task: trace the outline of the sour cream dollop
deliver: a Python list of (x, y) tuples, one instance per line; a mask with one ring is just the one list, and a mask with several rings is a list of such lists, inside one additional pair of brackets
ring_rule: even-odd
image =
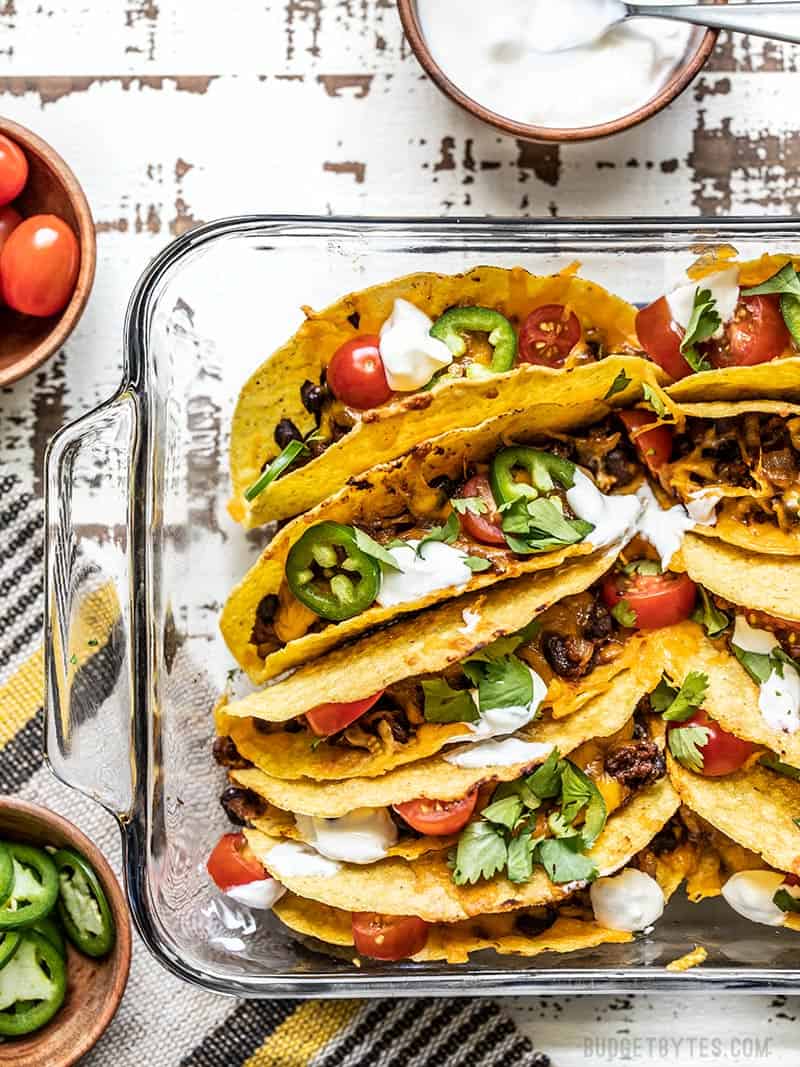
[[(791, 734), (800, 729), (800, 672), (792, 665), (783, 661), (779, 671), (773, 668), (768, 678), (759, 687), (759, 709), (765, 722), (774, 730)], [(763, 629), (752, 627), (742, 615), (737, 615), (731, 644), (742, 651), (769, 656), (779, 645), (772, 633)]]
[(602, 493), (591, 479), (577, 467), (574, 473), (573, 485), (566, 493), (567, 502), (574, 513), (580, 518), (593, 524), (594, 528), (586, 537), (586, 541), (597, 548), (619, 541), (627, 542), (634, 536), (641, 511), (641, 502), (633, 495), (610, 496)]
[(441, 589), (466, 585), (472, 577), (472, 572), (464, 561), (467, 557), (464, 552), (442, 542), (426, 542), (418, 554), (416, 550), (420, 542), (412, 539), (408, 543), (388, 550), (398, 564), (399, 571), (384, 567), (377, 603), (386, 608), (421, 599)]
[(446, 344), (430, 335), (432, 320), (422, 311), (406, 300), (396, 298), (392, 313), (381, 328), (379, 349), (389, 387), (397, 392), (410, 392), (418, 390), (428, 383), (434, 374), (451, 363), (453, 356)]
[(753, 922), (773, 926), (782, 926), (787, 915), (772, 901), (777, 889), (784, 888), (795, 898), (800, 897), (800, 887), (784, 885), (784, 874), (767, 870), (751, 870), (738, 872), (731, 876), (722, 888), (722, 895), (731, 908), (744, 917)]
[(709, 290), (716, 305), (716, 310), (722, 322), (713, 337), (721, 337), (726, 323), (731, 322), (739, 299), (738, 267), (731, 267), (678, 287), (666, 297), (669, 308), (674, 322), (685, 330), (690, 322), (697, 290)]
[(341, 870), (339, 863), (324, 857), (307, 845), (292, 841), (286, 841), (272, 848), (267, 855), (269, 866), (276, 872), (278, 879), (287, 879), (300, 877), (333, 877)]
[[(479, 742), (500, 736), (512, 734), (526, 725), (534, 718), (547, 692), (547, 686), (537, 672), (528, 667), (532, 683), (532, 700), (527, 706), (510, 706), (501, 708), (484, 710), (477, 721), (464, 724), (468, 732), (451, 739), (451, 743), (466, 742)], [(470, 694), (475, 705), (479, 708), (478, 690), (472, 689)]]
[(359, 808), (342, 817), (327, 819), (297, 814), (295, 818), (297, 826), (306, 841), (318, 852), (329, 859), (357, 864), (369, 864), (386, 857), (388, 851), (398, 840), (398, 829), (386, 808)]
[(238, 886), (234, 886), (225, 891), (226, 895), (238, 903), (247, 907), (259, 910), (270, 910), (277, 901), (281, 899), (286, 892), (285, 887), (276, 879), (268, 877)]
[(448, 753), (444, 756), (445, 761), (454, 766), (474, 769), (530, 763), (545, 759), (553, 750), (553, 744), (526, 741), (520, 738), (511, 737), (501, 740), (490, 740), (467, 746)]
[(590, 897), (595, 918), (603, 926), (609, 929), (631, 932), (643, 930), (657, 921), (663, 913), (665, 904), (663, 892), (657, 882), (651, 877), (638, 869), (628, 868), (621, 873), (610, 877), (600, 877), (590, 886)]
[(684, 535), (698, 524), (681, 504), (662, 510), (649, 484), (644, 484), (637, 490), (636, 497), (640, 502), (642, 507), (637, 526), (639, 532), (658, 552), (662, 567), (667, 568), (674, 554), (680, 549)]

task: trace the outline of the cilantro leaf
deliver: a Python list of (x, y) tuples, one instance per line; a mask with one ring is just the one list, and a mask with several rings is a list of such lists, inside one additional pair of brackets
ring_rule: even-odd
[(800, 768), (796, 768), (779, 760), (774, 753), (766, 753), (759, 758), (759, 764), (781, 775), (800, 782)]
[(637, 617), (635, 612), (627, 599), (622, 599), (611, 609), (611, 614), (618, 623), (624, 627), (631, 628), (636, 625)]
[(603, 829), (607, 820), (607, 808), (602, 795), (593, 781), (576, 766), (567, 760), (562, 771), (562, 814), (571, 824), (585, 807), (585, 813), (582, 834), (585, 847), (590, 848)]
[(496, 639), (483, 649), (471, 655), (468, 661), (475, 662), (485, 662), (498, 659), (511, 654), (521, 645), (529, 641), (539, 632), (541, 625), (537, 618), (515, 633)]
[(588, 882), (594, 880), (598, 874), (597, 868), (590, 858), (579, 851), (582, 843), (580, 836), (568, 838), (548, 838), (539, 842), (535, 849), (534, 860), (542, 864), (551, 881), (557, 885), (575, 881)]
[(773, 670), (773, 659), (770, 653), (757, 653), (744, 650), (732, 643), (731, 648), (736, 658), (757, 685), (762, 685), (768, 680)]
[(277, 457), (273, 459), (260, 476), (257, 481), (246, 489), (244, 495), (246, 500), (250, 502), (258, 496), (274, 481), (291, 466), (300, 455), (308, 453), (309, 450), (305, 442), (296, 439), (289, 442)]
[(697, 348), (691, 346), (682, 353), (685, 360), (695, 373), (706, 371), (712, 369), (712, 365), (705, 355), (702, 355)]
[(519, 798), (523, 806), (530, 811), (536, 810), (541, 804), (541, 800), (530, 787), (526, 778), (523, 778), (501, 784), (495, 790), (492, 797), (493, 802), (500, 800), (508, 796), (514, 796)]
[(670, 751), (675, 759), (683, 766), (692, 771), (701, 772), (704, 764), (702, 750), (710, 735), (710, 730), (703, 726), (681, 726), (670, 730), (667, 735)]
[(492, 803), (481, 811), (481, 817), (492, 823), (503, 826), (510, 830), (514, 829), (523, 811), (523, 802), (519, 795), (510, 794), (496, 800), (493, 798)]
[(451, 498), (450, 502), (455, 512), (461, 515), (469, 513), (479, 516), (487, 513), (489, 509), (486, 503), (479, 497), (458, 497)]
[(708, 688), (708, 677), (704, 672), (690, 671), (683, 683), (668, 707), (661, 712), (664, 720), (674, 722), (684, 722), (690, 718), (701, 705), (706, 695)]
[(547, 799), (558, 795), (561, 789), (561, 777), (565, 762), (560, 759), (557, 747), (550, 754), (545, 761), (534, 773), (527, 777), (526, 782), (533, 793), (540, 799)]
[(675, 699), (678, 693), (678, 688), (671, 685), (664, 675), (656, 688), (650, 695), (650, 701), (654, 711), (660, 713), (668, 709)]
[(448, 518), (444, 525), (432, 527), (430, 531), (420, 540), (417, 546), (416, 551), (417, 556), (421, 556), (421, 551), (424, 545), (428, 543), (437, 542), (452, 544), (457, 538), (460, 531), (460, 525), (456, 513), (452, 512)]
[(618, 393), (624, 392), (633, 380), (627, 375), (625, 370), (621, 369), (611, 384), (608, 390), (604, 396), (604, 399), (609, 399)]
[(481, 573), (491, 568), (492, 564), (490, 560), (482, 557), (468, 556), (463, 561), (466, 566), (474, 573)]
[(709, 637), (717, 637), (730, 626), (730, 617), (716, 607), (715, 603), (704, 587), (699, 586), (699, 600), (691, 618), (704, 628)]
[(659, 391), (646, 382), (642, 382), (642, 389), (643, 399), (652, 409), (660, 419), (669, 420), (673, 418), (672, 414), (667, 407)]
[(402, 569), (395, 559), (385, 547), (381, 545), (363, 531), (354, 526), (354, 537), (356, 545), (363, 553), (377, 560), (385, 566), (398, 571)]
[(462, 722), (473, 722), (478, 720), (479, 712), (469, 692), (465, 690), (454, 690), (441, 678), (421, 681), (424, 697), (424, 714), (426, 721), (439, 723)]
[(528, 708), (533, 699), (533, 680), (530, 669), (513, 654), (486, 661), (467, 660), (462, 665), (462, 670), (478, 689), (480, 711), (511, 707)]
[(522, 883), (529, 880), (533, 871), (533, 855), (536, 848), (542, 839), (538, 837), (534, 838), (532, 830), (523, 832), (512, 838), (507, 847), (507, 877), (513, 883)]
[(474, 884), (482, 878), (490, 879), (506, 865), (508, 854), (507, 846), (502, 830), (482, 818), (469, 824), (461, 834), (456, 848), (453, 880), (456, 885)]
[(796, 898), (786, 888), (779, 888), (775, 893), (772, 899), (776, 906), (783, 912), (800, 913), (800, 899)]
[(789, 262), (776, 273), (759, 285), (743, 290), (741, 296), (748, 296), (763, 295), (776, 293), (793, 295), (800, 298), (800, 280), (792, 262)]
[(680, 350), (686, 360), (695, 371), (709, 369), (709, 364), (700, 354), (696, 347), (700, 343), (709, 340), (722, 324), (715, 300), (710, 289), (702, 289), (698, 286), (695, 293), (693, 308), (685, 333), (680, 346)]
[(560, 498), (540, 497), (534, 500), (518, 499), (504, 515), (502, 526), (509, 547), (519, 554), (530, 554), (566, 544), (574, 544), (583, 540), (594, 528), (592, 524), (580, 519), (568, 519), (564, 514)]

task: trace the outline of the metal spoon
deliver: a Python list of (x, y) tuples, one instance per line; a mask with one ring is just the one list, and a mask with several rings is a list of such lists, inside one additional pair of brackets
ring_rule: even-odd
[(772, 3), (765, 2), (712, 4), (685, 4), (677, 5), (625, 3), (626, 13), (624, 17), (658, 17), (691, 23), (716, 29), (721, 29), (780, 40), (792, 43), (800, 43), (800, 0)]

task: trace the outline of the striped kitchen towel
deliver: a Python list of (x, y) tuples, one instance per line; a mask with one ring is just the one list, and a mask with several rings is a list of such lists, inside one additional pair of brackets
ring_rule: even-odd
[[(548, 1067), (548, 1056), (537, 1052), (496, 1002), (483, 999), (344, 1001), (236, 1001), (201, 991), (180, 981), (161, 968), (137, 940), (129, 985), (117, 1017), (95, 1050), (81, 1062), (87, 1067), (139, 1067), (143, 1062), (165, 1067), (415, 1067)], [(121, 860), (116, 822), (102, 808), (56, 781), (42, 762), (41, 745), (43, 686), (43, 660), (41, 644), (43, 580), (43, 517), (40, 503), (12, 474), (0, 474), (0, 790), (47, 806), (75, 822), (99, 845), (119, 873)]]

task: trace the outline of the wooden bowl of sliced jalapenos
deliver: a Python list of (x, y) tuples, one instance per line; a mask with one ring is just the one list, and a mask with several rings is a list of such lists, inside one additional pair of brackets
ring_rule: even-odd
[(62, 817), (31, 803), (5, 798), (0, 803), (0, 1065), (26, 1067), (70, 1067), (92, 1048), (113, 1018), (127, 983), (131, 954), (131, 932), (127, 907), (116, 877), (100, 852), (83, 833)]

